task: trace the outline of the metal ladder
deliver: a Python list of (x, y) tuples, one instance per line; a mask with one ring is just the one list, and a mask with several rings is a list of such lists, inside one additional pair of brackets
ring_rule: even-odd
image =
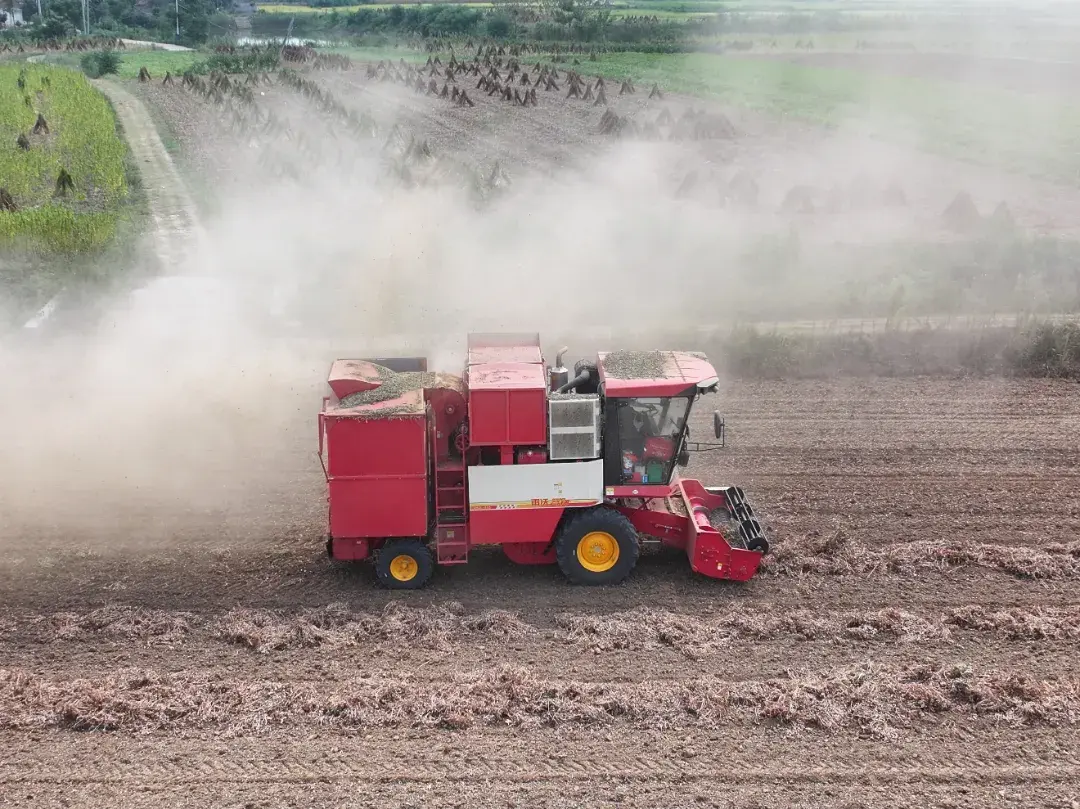
[(437, 559), (440, 564), (462, 564), (467, 562), (469, 549), (467, 511), (467, 472), (463, 456), (459, 464), (453, 461), (446, 461), (436, 464), (435, 477), (435, 534)]

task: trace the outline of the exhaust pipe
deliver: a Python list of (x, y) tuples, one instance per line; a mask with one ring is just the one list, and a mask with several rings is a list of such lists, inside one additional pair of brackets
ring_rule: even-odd
[(581, 372), (578, 376), (560, 386), (554, 393), (565, 393), (573, 390), (577, 387), (589, 381), (591, 377), (591, 373), (586, 369)]
[(549, 378), (549, 390), (554, 393), (563, 392), (559, 389), (568, 383), (569, 379), (569, 370), (563, 366), (563, 357), (568, 350), (565, 346), (557, 352), (555, 366), (550, 369)]

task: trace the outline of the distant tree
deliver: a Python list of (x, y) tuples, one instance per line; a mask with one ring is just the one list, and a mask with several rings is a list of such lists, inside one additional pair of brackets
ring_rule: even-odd
[(42, 34), (46, 39), (65, 37), (71, 32), (82, 28), (82, 8), (79, 0), (51, 0), (46, 7), (45, 14), (45, 25), (48, 25), (50, 18), (59, 18), (66, 23), (63, 30), (58, 33)]
[(494, 13), (487, 19), (486, 26), (487, 33), (491, 38), (502, 39), (507, 38), (510, 34), (513, 28), (513, 24), (509, 16), (504, 13)]
[(68, 36), (77, 29), (67, 18), (59, 16), (51, 11), (44, 13), (44, 21), (38, 30), (38, 35), (43, 39), (61, 39)]
[(234, 17), (223, 11), (216, 11), (208, 17), (209, 34), (211, 37), (216, 36), (220, 36), (235, 33), (236, 29), (236, 21)]
[[(210, 14), (216, 9), (210, 0), (186, 0), (180, 7), (179, 22), (180, 33), (179, 44), (194, 46), (204, 43), (210, 34)], [(171, 42), (176, 39), (176, 18), (174, 4), (165, 2), (157, 6), (156, 11), (158, 35), (163, 41)]]

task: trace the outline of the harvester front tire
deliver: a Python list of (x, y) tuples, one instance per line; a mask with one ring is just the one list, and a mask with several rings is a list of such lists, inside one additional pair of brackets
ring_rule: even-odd
[(580, 511), (569, 517), (558, 535), (555, 545), (558, 564), (566, 578), (577, 585), (617, 585), (627, 578), (636, 565), (640, 550), (637, 531), (627, 517), (607, 507), (599, 507)]
[(425, 586), (433, 574), (435, 565), (431, 550), (422, 542), (415, 539), (399, 539), (389, 541), (378, 550), (374, 564), (377, 577), (380, 583), (387, 588), (396, 589), (416, 590)]

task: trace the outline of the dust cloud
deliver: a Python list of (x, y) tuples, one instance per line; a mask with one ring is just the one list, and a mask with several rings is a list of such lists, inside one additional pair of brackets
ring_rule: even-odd
[(0, 538), (24, 554), (33, 544), (60, 541), (100, 548), (174, 542), (214, 542), (224, 536), (249, 540), (292, 530), (319, 533), (323, 506), (315, 424), (329, 363), (335, 357), (424, 353), (439, 369), (459, 370), (467, 331), (508, 330), (570, 335), (622, 323), (631, 335), (686, 317), (705, 317), (700, 295), (672, 267), (697, 267), (698, 281), (722, 286), (726, 267), (715, 246), (738, 240), (738, 229), (703, 206), (661, 198), (655, 159), (647, 147), (626, 146), (597, 161), (588, 174), (520, 179), (506, 194), (480, 211), (463, 191), (448, 188), (407, 190), (381, 182), (377, 161), (355, 153), (347, 165), (309, 165), (302, 181), (262, 181), (242, 192), (230, 191), (183, 263), (147, 290), (118, 296), (92, 329), (37, 341), (26, 339), (0, 348), (4, 393), (0, 406), (0, 445), (5, 456), (0, 479)]
[[(697, 147), (625, 142), (604, 147), (558, 171), (522, 172), (506, 191), (478, 207), (466, 191), (452, 186), (408, 189), (389, 182), (377, 142), (349, 142), (308, 125), (303, 159), (285, 144), (222, 143), (237, 181), (220, 188), (213, 217), (203, 217), (201, 234), (184, 261), (162, 272), (187, 277), (189, 282), (116, 298), (95, 327), (39, 342), (23, 340), (0, 348), (3, 397), (0, 401), (0, 542), (22, 547), (53, 540), (119, 545), (155, 541), (207, 541), (240, 534), (255, 542), (284, 531), (319, 533), (323, 502), (315, 423), (331, 359), (378, 354), (425, 354), (439, 370), (458, 370), (467, 331), (535, 331), (589, 347), (596, 330), (641, 345), (653, 335), (792, 310), (844, 285), (815, 274), (794, 277), (746, 259), (762, 240), (791, 232), (777, 210), (791, 184), (869, 178), (880, 187), (913, 167), (877, 148), (860, 153), (829, 139), (791, 141), (791, 132), (770, 133), (753, 117), (735, 120), (747, 144)], [(895, 211), (854, 212), (839, 225), (849, 240), (884, 238), (900, 225)], [(721, 191), (745, 169), (761, 180), (762, 204), (756, 208), (724, 207)], [(267, 149), (293, 164), (296, 177), (275, 179), (260, 169)], [(814, 232), (802, 232), (801, 249), (814, 245)]]

